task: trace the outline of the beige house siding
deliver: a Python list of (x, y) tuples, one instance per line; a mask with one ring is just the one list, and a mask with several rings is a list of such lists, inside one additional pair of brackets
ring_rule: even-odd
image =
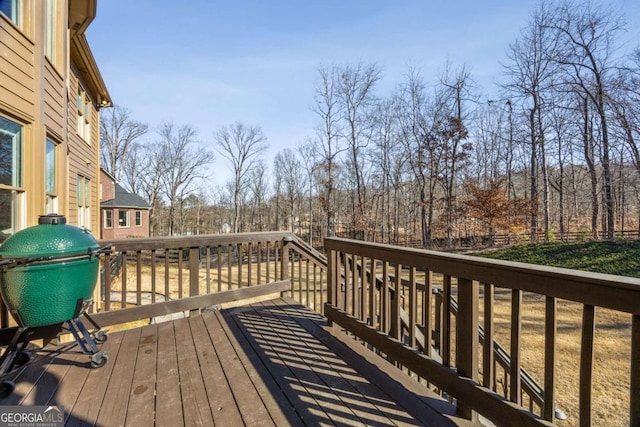
[(5, 16), (0, 16), (0, 83), (0, 108), (5, 111), (29, 122), (35, 120), (35, 45), (23, 34)]
[(61, 140), (63, 139), (64, 131), (64, 107), (66, 99), (64, 91), (64, 80), (49, 62), (45, 60), (45, 73), (44, 96), (45, 107), (44, 111), (45, 115), (45, 125), (49, 133)]
[[(90, 180), (90, 218), (87, 226), (98, 235), (99, 224), (99, 107), (110, 106), (109, 97), (83, 33), (95, 16), (96, 0), (59, 0), (56, 7), (57, 19), (55, 51), (52, 62), (45, 55), (45, 2), (35, 1), (21, 1), (22, 21), (19, 28), (0, 12), (0, 115), (23, 126), (22, 135), (22, 173), (25, 204), (25, 211), (21, 213), (25, 220), (19, 227), (37, 224), (38, 216), (45, 213), (47, 199), (45, 190), (46, 174), (45, 154), (47, 137), (56, 144), (56, 178), (55, 193), (57, 197), (58, 213), (66, 215), (69, 224), (78, 224), (77, 185), (78, 175)], [(90, 102), (90, 139), (86, 142), (77, 132), (77, 92), (81, 74), (86, 81), (82, 81), (82, 86)]]

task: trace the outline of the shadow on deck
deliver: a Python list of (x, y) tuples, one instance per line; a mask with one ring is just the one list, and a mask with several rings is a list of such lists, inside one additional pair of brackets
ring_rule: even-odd
[(101, 348), (109, 353), (109, 362), (102, 369), (91, 369), (86, 356), (64, 346), (43, 351), (17, 375), (15, 393), (0, 401), (0, 405), (60, 405), (64, 407), (68, 425), (131, 425), (202, 426), (273, 425), (451, 425), (465, 423), (454, 416), (454, 408), (360, 345), (339, 339), (340, 332), (326, 326), (326, 319), (288, 298), (282, 298), (220, 311), (197, 312), (187, 318), (114, 333)]

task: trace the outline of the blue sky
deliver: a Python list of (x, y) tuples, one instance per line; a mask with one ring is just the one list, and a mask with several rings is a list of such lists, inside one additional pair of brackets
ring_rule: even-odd
[[(409, 66), (418, 67), (427, 80), (435, 80), (447, 60), (454, 65), (466, 64), (486, 97), (496, 92), (492, 84), (499, 79), (506, 49), (525, 25), (537, 2), (532, 0), (422, 0), (324, 0), (288, 1), (242, 0), (230, 1), (100, 0), (98, 12), (86, 35), (114, 103), (129, 108), (133, 118), (148, 123), (152, 130), (165, 121), (194, 126), (202, 143), (212, 144), (214, 132), (220, 127), (237, 121), (262, 127), (270, 145), (267, 163), (281, 148), (300, 146), (312, 132), (317, 119), (312, 112), (314, 82), (321, 64), (376, 63), (383, 70), (377, 93), (386, 96), (403, 77)], [(612, 4), (627, 17), (629, 31), (623, 36), (627, 45), (640, 46), (640, 1), (615, 0)], [(224, 180), (227, 176), (226, 167), (219, 158), (212, 169)]]

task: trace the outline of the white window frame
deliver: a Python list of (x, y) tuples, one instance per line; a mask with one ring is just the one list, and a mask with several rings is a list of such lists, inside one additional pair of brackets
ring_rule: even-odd
[[(103, 227), (106, 229), (112, 229), (113, 227), (113, 211), (110, 209), (102, 211), (104, 212)], [(110, 225), (107, 223), (111, 223)]]
[[(0, 230), (3, 238), (16, 232), (24, 228), (26, 223), (26, 204), (25, 189), (23, 186), (23, 173), (24, 169), (23, 164), (24, 130), (25, 129), (23, 125), (0, 115), (0, 126), (4, 125), (8, 128), (0, 127), (0, 136), (11, 139), (11, 183), (0, 184), (0, 191), (8, 193), (11, 201), (9, 214), (10, 218), (9, 228)], [(13, 125), (19, 128), (14, 133), (7, 127)]]
[(78, 174), (77, 181), (77, 190), (78, 220), (78, 226), (90, 229), (91, 221), (91, 190), (90, 179)]
[[(127, 210), (119, 210), (118, 213), (118, 227), (121, 228), (130, 228), (130, 210), (126, 209)], [(121, 214), (124, 214), (123, 218), (121, 218)]]

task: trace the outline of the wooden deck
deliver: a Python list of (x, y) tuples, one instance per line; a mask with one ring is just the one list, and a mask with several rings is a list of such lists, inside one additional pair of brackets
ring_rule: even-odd
[(289, 299), (277, 299), (231, 309), (193, 314), (188, 318), (112, 333), (102, 349), (108, 351), (109, 361), (104, 368), (90, 369), (87, 355), (56, 348), (51, 354), (35, 358), (16, 379), (16, 389), (12, 395), (0, 401), (0, 405), (63, 405), (67, 418), (67, 425), (132, 426), (158, 425), (163, 426), (200, 426), (368, 425), (453, 425), (461, 422), (451, 415), (452, 407), (411, 380), (361, 346), (337, 339), (324, 318)]

